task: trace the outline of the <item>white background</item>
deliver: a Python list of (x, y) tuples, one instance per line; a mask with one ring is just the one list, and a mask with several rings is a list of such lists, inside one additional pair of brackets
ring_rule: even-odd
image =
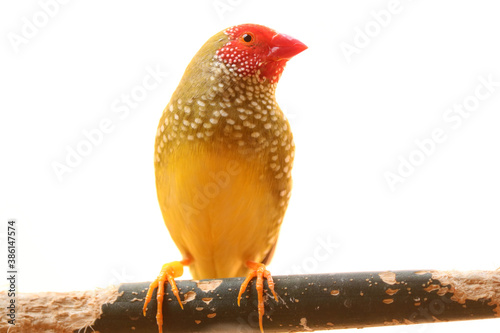
[[(446, 110), (473, 97), (481, 76), (500, 82), (499, 6), (492, 1), (460, 1), (400, 0), (398, 10), (382, 28), (372, 15), (390, 7), (390, 1), (196, 1), (70, 1), (52, 8), (52, 16), (43, 22), (43, 1), (4, 2), (0, 7), (1, 36), (0, 97), (0, 238), (4, 254), (7, 218), (18, 220), (19, 288), (20, 292), (90, 289), (115, 283), (149, 281), (156, 276), (163, 263), (181, 258), (164, 225), (156, 199), (153, 165), (153, 147), (158, 120), (191, 57), (210, 36), (229, 26), (247, 22), (260, 23), (300, 39), (310, 48), (290, 61), (278, 86), (277, 100), (290, 119), (297, 147), (294, 171), (294, 190), (271, 269), (273, 274), (412, 269), (495, 269), (500, 266), (499, 245), (500, 153), (500, 85), (455, 129), (442, 118)], [(448, 136), (393, 192), (384, 177), (385, 172), (397, 173), (400, 155), (407, 160), (418, 148), (414, 141), (428, 139), (434, 129), (441, 128)], [(114, 126), (81, 162), (59, 180), (53, 169), (53, 162), (65, 163), (68, 147), (74, 149), (86, 139), (82, 132), (97, 129), (102, 119), (110, 119)], [(490, 320), (431, 325), (366, 329), (371, 332), (471, 332), (498, 332), (500, 321)], [(169, 73), (124, 117), (112, 111), (122, 96), (139, 89), (150, 68)], [(13, 36), (23, 38), (28, 22), (41, 26), (20, 44), (12, 43)], [(331, 254), (318, 256), (318, 246), (330, 242)], [(359, 52), (346, 57), (340, 46), (350, 44)], [(365, 45), (360, 43), (359, 30), (372, 29)]]

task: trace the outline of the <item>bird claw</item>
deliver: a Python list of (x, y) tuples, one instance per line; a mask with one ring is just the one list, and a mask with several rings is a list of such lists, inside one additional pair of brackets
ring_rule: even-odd
[(157, 296), (157, 312), (156, 316), (157, 324), (159, 328), (159, 333), (162, 333), (163, 321), (163, 312), (162, 308), (164, 295), (164, 286), (166, 282), (171, 284), (172, 291), (177, 299), (182, 309), (183, 309), (183, 305), (180, 299), (179, 291), (175, 282), (174, 278), (179, 277), (183, 274), (183, 266), (186, 261), (185, 260), (181, 261), (176, 261), (164, 264), (158, 276), (150, 285), (146, 297), (143, 308), (143, 315), (146, 316), (147, 306), (151, 300), (154, 289), (158, 287)]
[(240, 302), (241, 296), (245, 291), (249, 283), (255, 276), (256, 280), (256, 288), (258, 296), (258, 305), (259, 323), (260, 331), (263, 333), (263, 318), (264, 312), (263, 289), (263, 283), (264, 277), (268, 282), (268, 286), (272, 293), (277, 303), (278, 299), (276, 292), (275, 294), (274, 285), (275, 285), (270, 272), (269, 272), (264, 264), (248, 261), (246, 264), (251, 270), (242, 284), (239, 292), (237, 302), (240, 307)]

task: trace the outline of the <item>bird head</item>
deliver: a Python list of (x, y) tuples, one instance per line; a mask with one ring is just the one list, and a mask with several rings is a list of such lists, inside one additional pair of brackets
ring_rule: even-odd
[(215, 57), (226, 65), (229, 70), (240, 77), (249, 77), (256, 76), (260, 80), (267, 80), (272, 83), (276, 83), (279, 79), (288, 60), (299, 53), (307, 49), (307, 46), (298, 40), (284, 34), (279, 33), (265, 26), (254, 24), (243, 24), (228, 28), (222, 32), (225, 36), (220, 39), (224, 43), (215, 51)]

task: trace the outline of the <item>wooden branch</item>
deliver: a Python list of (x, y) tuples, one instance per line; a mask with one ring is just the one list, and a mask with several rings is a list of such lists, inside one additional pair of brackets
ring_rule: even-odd
[[(489, 318), (500, 318), (500, 271), (395, 271), (389, 272), (344, 273), (274, 277), (280, 302), (276, 303), (272, 297), (267, 296), (264, 323), (265, 333), (276, 332), (305, 331), (440, 322)], [(94, 291), (62, 293), (22, 294), (17, 298), (16, 326), (8, 325), (4, 315), (0, 324), (0, 331), (10, 328), (10, 332), (101, 332), (159, 332), (156, 323), (156, 301), (150, 302), (146, 318), (142, 314), (142, 307), (149, 283), (133, 283)], [(164, 332), (258, 332), (257, 298), (254, 282), (250, 285), (243, 297), (241, 307), (235, 303), (242, 278), (194, 281), (177, 281), (185, 307), (183, 311), (172, 294), (170, 286), (166, 287), (166, 295), (164, 305)]]

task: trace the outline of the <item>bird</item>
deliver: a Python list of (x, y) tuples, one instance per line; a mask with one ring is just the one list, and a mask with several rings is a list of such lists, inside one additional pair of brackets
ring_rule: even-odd
[(275, 96), (276, 86), (289, 59), (307, 49), (306, 45), (298, 40), (262, 25), (248, 23), (229, 27), (210, 37), (191, 60), (169, 102), (163, 111), (156, 134), (154, 160), (157, 197), (165, 224), (183, 259), (165, 264), (156, 279), (150, 284), (143, 308), (145, 316), (154, 289), (158, 288), (156, 321), (161, 333), (163, 324), (162, 308), (165, 283), (169, 283), (182, 309), (183, 307), (174, 278), (182, 276), (184, 266), (188, 266), (194, 279), (246, 277), (240, 289), (237, 301), (239, 307), (241, 297), (250, 281), (255, 277), (258, 299), (259, 329), (263, 332), (264, 303), (263, 298), (263, 282), (265, 278), (276, 302), (278, 301), (272, 277), (266, 266), (271, 260), (291, 194), (292, 184), (291, 174), (295, 152), (295, 146), (289, 122), (277, 103)]

